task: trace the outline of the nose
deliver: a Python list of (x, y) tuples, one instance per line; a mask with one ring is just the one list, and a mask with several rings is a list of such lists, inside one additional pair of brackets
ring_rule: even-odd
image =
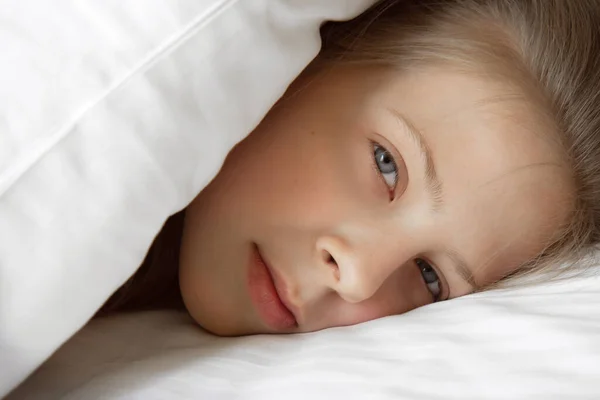
[(321, 236), (316, 243), (318, 261), (326, 271), (326, 285), (337, 292), (344, 300), (353, 303), (358, 303), (368, 299), (374, 295), (386, 280), (399, 266), (398, 259), (394, 260), (390, 255), (390, 251), (385, 251), (383, 243), (351, 243), (346, 239), (340, 236)]

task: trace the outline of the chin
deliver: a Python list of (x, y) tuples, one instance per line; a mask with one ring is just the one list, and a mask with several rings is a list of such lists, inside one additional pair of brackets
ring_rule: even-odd
[(233, 337), (247, 335), (250, 334), (236, 326), (218, 321), (207, 319), (209, 320), (199, 320), (192, 316), (198, 325), (204, 330), (214, 335), (224, 337)]
[(231, 310), (227, 309), (224, 304), (214, 299), (202, 299), (192, 294), (192, 296), (186, 295), (185, 291), (182, 291), (182, 295), (186, 309), (191, 317), (201, 328), (212, 334), (219, 336), (237, 336), (246, 335), (252, 333), (239, 319), (237, 315), (232, 315)]
[(243, 334), (239, 328), (239, 325), (232, 323), (231, 319), (222, 317), (224, 315), (216, 315), (216, 313), (212, 313), (212, 315), (207, 315), (207, 313), (200, 312), (200, 310), (189, 307), (186, 304), (187, 311), (195, 322), (203, 329), (212, 334), (219, 336), (238, 336)]

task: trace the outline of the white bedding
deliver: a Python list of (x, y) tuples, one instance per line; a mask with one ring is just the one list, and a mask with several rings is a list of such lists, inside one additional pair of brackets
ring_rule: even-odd
[(198, 330), (184, 314), (163, 312), (147, 313), (94, 321), (70, 341), (7, 400), (94, 399), (272, 399), (458, 399), (462, 400), (505, 399), (575, 400), (600, 398), (600, 277), (560, 284), (510, 291), (479, 294), (429, 306), (401, 316), (392, 317), (348, 328), (339, 328), (306, 335), (249, 337), (232, 339), (213, 337)]

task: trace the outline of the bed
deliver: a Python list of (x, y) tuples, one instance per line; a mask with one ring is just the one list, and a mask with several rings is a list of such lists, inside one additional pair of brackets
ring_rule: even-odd
[(545, 399), (598, 399), (600, 393), (600, 278), (587, 278), (564, 283), (517, 290), (482, 293), (422, 308), (400, 316), (391, 317), (348, 328), (339, 328), (302, 335), (219, 338), (200, 331), (183, 312), (147, 312), (94, 320), (54, 355), (7, 399), (189, 399), (380, 399)]

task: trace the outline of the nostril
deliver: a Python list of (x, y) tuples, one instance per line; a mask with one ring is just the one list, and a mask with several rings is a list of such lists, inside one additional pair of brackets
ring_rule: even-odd
[(324, 250), (322, 255), (327, 265), (331, 267), (333, 273), (336, 280), (337, 281), (339, 281), (340, 277), (340, 273), (338, 264), (334, 257), (328, 252)]
[(328, 257), (327, 261), (329, 264), (333, 264), (333, 265), (337, 266), (337, 263), (333, 257), (329, 254), (328, 253)]
[(324, 259), (326, 263), (331, 265), (337, 267), (337, 263), (333, 256), (328, 251), (324, 250), (322, 251), (322, 255), (323, 261)]

